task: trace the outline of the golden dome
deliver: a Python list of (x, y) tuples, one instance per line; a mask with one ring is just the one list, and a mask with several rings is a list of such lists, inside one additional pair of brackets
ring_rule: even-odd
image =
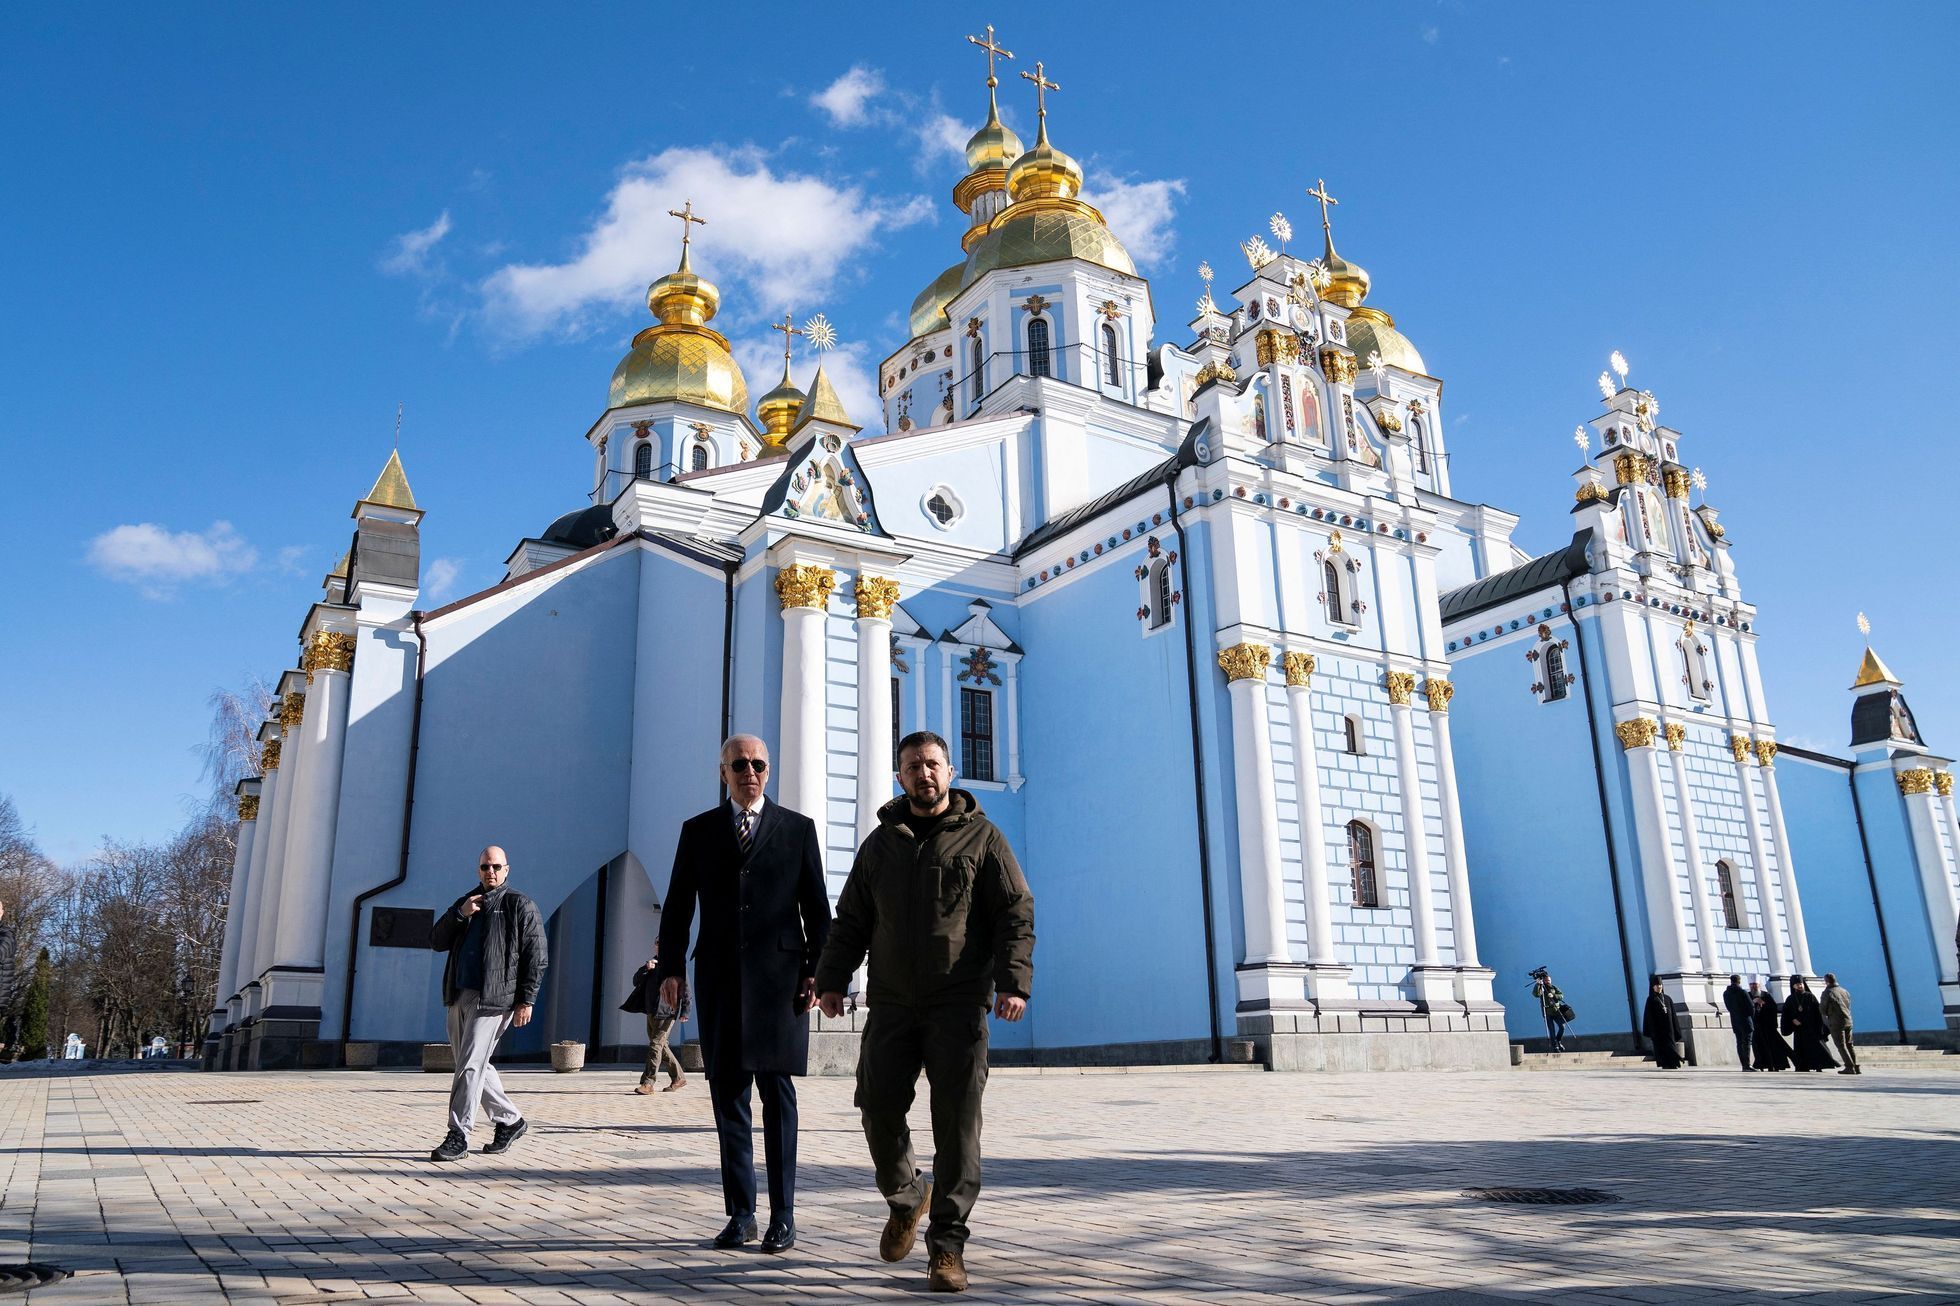
[(855, 431), (861, 429), (851, 421), (820, 363), (806, 401), (796, 423), (798, 429), (812, 421), (823, 421)]
[(1323, 298), (1332, 303), (1351, 309), (1358, 308), (1366, 298), (1370, 287), (1370, 278), (1365, 269), (1344, 259), (1335, 252), (1330, 234), (1327, 239), (1323, 260), (1328, 276), (1327, 284), (1321, 293)]
[(765, 429), (763, 441), (766, 448), (765, 454), (783, 447), (807, 399), (803, 391), (794, 386), (786, 364), (782, 381), (758, 401), (756, 407), (757, 417)]
[(1423, 375), (1428, 375), (1424, 361), (1411, 342), (1396, 329), (1392, 317), (1378, 308), (1364, 306), (1354, 308), (1346, 323), (1347, 343), (1364, 367), (1371, 352), (1378, 353), (1385, 364)]
[(1025, 151), (1023, 144), (1015, 132), (1001, 123), (995, 111), (990, 107), (989, 119), (967, 142), (965, 155), (969, 171), (997, 168), (1004, 169)]
[(1020, 155), (1009, 168), (1008, 187), (1010, 198), (1015, 201), (1049, 198), (1072, 199), (1079, 195), (1083, 179), (1082, 169), (1072, 157), (1049, 144), (1044, 137), (1034, 148)]
[(981, 276), (996, 270), (1078, 258), (1127, 275), (1136, 275), (1133, 260), (1093, 207), (1075, 200), (1061, 203), (1034, 201), (1011, 206), (998, 216), (970, 252), (961, 274), (961, 287), (969, 286)]
[(745, 414), (750, 403), (745, 381), (724, 337), (706, 326), (719, 307), (719, 289), (693, 273), (685, 246), (678, 270), (656, 280), (648, 289), (648, 306), (659, 322), (636, 335), (630, 352), (615, 369), (610, 386), (610, 407), (656, 401), (687, 402), (736, 414)]
[(914, 340), (950, 326), (945, 308), (961, 289), (964, 260), (947, 268), (919, 293), (912, 305), (909, 319), (911, 336)]

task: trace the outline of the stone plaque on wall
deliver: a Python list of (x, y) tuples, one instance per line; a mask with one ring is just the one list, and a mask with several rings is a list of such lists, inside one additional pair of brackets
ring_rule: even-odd
[(376, 907), (371, 914), (370, 946), (424, 949), (429, 948), (434, 913), (431, 909)]

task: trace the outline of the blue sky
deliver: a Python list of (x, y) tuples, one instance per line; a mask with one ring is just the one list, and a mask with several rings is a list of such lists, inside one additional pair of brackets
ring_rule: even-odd
[[(1573, 425), (1598, 411), (1593, 379), (1617, 347), (1707, 475), (1759, 622), (1770, 702), (1784, 739), (1835, 748), (1844, 741), (1862, 608), (1934, 746), (1960, 747), (1960, 690), (1943, 671), (1959, 623), (1947, 602), (1956, 457), (1950, 401), (1960, 109), (1947, 66), (1960, 43), (1960, 11), (1948, 6), (1464, 4), (1275, 5), (1262, 12), (1145, 5), (998, 6), (953, 19), (928, 6), (10, 6), (0, 18), (0, 584), (0, 785), (58, 859), (171, 830), (195, 791), (210, 691), (284, 669), (319, 577), (347, 543), (349, 510), (387, 458), (397, 403), (406, 405), (401, 452), (422, 507), (430, 601), (493, 584), (513, 543), (584, 500), (590, 462), (580, 436), (603, 409), (611, 369), (645, 317), (644, 283), (673, 264), (675, 223), (656, 214), (690, 194), (710, 220), (696, 247), (725, 294), (721, 320), (764, 389), (769, 317), (823, 310), (845, 338), (840, 388), (867, 420), (865, 368), (901, 343), (911, 297), (957, 254), (956, 145), (984, 113), (983, 59), (960, 38), (991, 20), (1023, 69), (1040, 57), (1055, 81), (1050, 124), (1150, 276), (1162, 330), (1182, 341), (1200, 259), (1239, 268), (1235, 245), (1282, 209), (1307, 233), (1316, 176), (1338, 195), (1337, 240), (1445, 383), (1457, 493), (1523, 514), (1519, 543), (1540, 553), (1567, 539)], [(1032, 134), (1032, 88), (1010, 76), (1002, 94), (1009, 122)]]

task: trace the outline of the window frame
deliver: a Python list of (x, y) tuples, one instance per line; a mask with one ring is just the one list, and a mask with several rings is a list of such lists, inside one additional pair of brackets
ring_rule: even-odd
[[(1054, 374), (1050, 355), (1052, 334), (1047, 320), (1039, 316), (1030, 316), (1025, 330), (1028, 360), (1028, 375), (1053, 378)], [(1040, 344), (1035, 342), (1038, 329)]]
[[(958, 687), (961, 760), (960, 774), (965, 779), (985, 783), (999, 783), (999, 760), (997, 720), (992, 690), (963, 685)], [(981, 714), (980, 704), (984, 704), (985, 732), (975, 729), (975, 724)], [(984, 754), (976, 747), (984, 742)]]
[(1119, 342), (1117, 332), (1113, 323), (1105, 321), (1101, 328), (1105, 356), (1104, 367), (1104, 379), (1106, 384), (1113, 387), (1120, 387), (1122, 383), (1118, 355)]
[(1376, 830), (1366, 821), (1356, 818), (1346, 822), (1350, 879), (1351, 907), (1360, 910), (1382, 910), (1378, 836)]

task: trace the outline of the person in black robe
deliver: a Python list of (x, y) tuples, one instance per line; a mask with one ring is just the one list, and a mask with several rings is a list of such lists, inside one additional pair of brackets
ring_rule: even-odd
[(1676, 1048), (1675, 1003), (1665, 994), (1660, 976), (1652, 976), (1643, 1021), (1643, 1033), (1653, 1045), (1655, 1059), (1659, 1069), (1677, 1069), (1683, 1063)]
[(1763, 1071), (1783, 1071), (1791, 1066), (1792, 1050), (1778, 1031), (1779, 1008), (1766, 988), (1759, 988), (1755, 1001), (1753, 1050), (1756, 1068)]
[(1797, 1071), (1822, 1071), (1835, 1069), (1837, 1064), (1828, 1047), (1828, 1035), (1819, 1001), (1802, 976), (1792, 976), (1791, 991), (1782, 1008), (1781, 1029), (1791, 1040), (1793, 1062)]

